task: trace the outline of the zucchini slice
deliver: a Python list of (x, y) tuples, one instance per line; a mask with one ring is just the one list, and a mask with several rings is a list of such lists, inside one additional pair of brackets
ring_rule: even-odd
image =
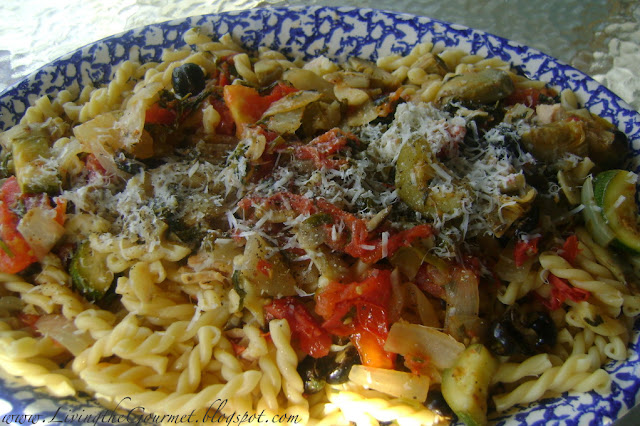
[(488, 349), (481, 344), (472, 344), (463, 351), (457, 359), (452, 367), (445, 369), (442, 378), (441, 391), (445, 400), (458, 417), (462, 421), (468, 426), (479, 426), (487, 424), (487, 411), (489, 388), (492, 378), (498, 367), (498, 362), (492, 355)]
[(107, 292), (111, 286), (114, 280), (114, 273), (108, 269), (106, 261), (107, 254), (95, 252), (90, 246), (89, 241), (84, 241), (77, 249), (72, 258), (70, 266), (70, 273), (74, 287), (84, 295), (89, 301), (96, 301), (101, 299)]
[(640, 254), (640, 230), (638, 224), (638, 207), (636, 201), (636, 185), (639, 177), (634, 173), (624, 170), (610, 170), (597, 175), (594, 184), (594, 198), (601, 211), (606, 223), (615, 236), (614, 245)]

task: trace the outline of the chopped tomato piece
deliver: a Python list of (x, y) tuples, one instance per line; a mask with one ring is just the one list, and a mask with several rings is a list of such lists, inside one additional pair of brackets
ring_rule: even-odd
[(273, 300), (271, 304), (265, 306), (266, 320), (276, 319), (286, 319), (291, 329), (293, 338), (299, 341), (301, 349), (309, 355), (315, 358), (319, 358), (328, 355), (332, 341), (331, 337), (328, 332), (323, 329), (315, 318), (310, 313), (300, 300), (293, 297), (285, 297), (285, 298)]
[(241, 344), (236, 342), (232, 339), (228, 340), (231, 344), (233, 350), (236, 355), (237, 356), (241, 355), (247, 348), (247, 347)]
[(590, 296), (590, 292), (586, 290), (574, 287), (569, 284), (567, 280), (558, 277), (552, 274), (547, 277), (552, 287), (551, 290), (551, 297), (543, 302), (548, 309), (553, 310), (560, 308), (567, 299), (577, 302), (586, 301)]
[(316, 300), (315, 311), (326, 320), (330, 320), (334, 318), (338, 312), (344, 311), (341, 307), (345, 306), (349, 307), (354, 306), (359, 302), (365, 302), (376, 303), (384, 307), (387, 303), (391, 294), (390, 271), (382, 269), (372, 269), (366, 277), (361, 281), (356, 281), (348, 284), (344, 284), (337, 282), (333, 282), (319, 290), (316, 296)]
[(55, 221), (61, 225), (65, 225), (64, 224), (66, 218), (66, 214), (67, 200), (61, 197), (56, 197), (54, 200), (56, 205), (54, 209), (55, 209), (56, 214), (55, 219)]
[(22, 312), (17, 315), (17, 317), (21, 323), (25, 325), (25, 326), (35, 330), (36, 328), (35, 323), (40, 319), (40, 315), (24, 313)]
[(323, 199), (319, 199), (317, 202), (318, 207), (324, 212), (330, 214), (335, 220), (344, 222), (348, 227), (350, 231), (349, 238), (345, 238), (336, 241), (331, 239), (330, 225), (328, 228), (328, 243), (333, 249), (342, 251), (356, 258), (360, 258), (367, 263), (374, 263), (385, 257), (393, 255), (399, 248), (410, 245), (417, 239), (427, 238), (433, 235), (433, 231), (430, 225), (426, 224), (418, 225), (410, 229), (394, 233), (388, 233), (384, 241), (382, 236), (375, 239), (370, 239), (365, 222), (351, 214), (344, 211)]
[(405, 355), (404, 359), (404, 363), (407, 368), (414, 374), (421, 375), (430, 376), (431, 372), (430, 360), (423, 354), (418, 355), (414, 354), (409, 355)]
[(93, 182), (104, 179), (109, 182), (113, 183), (117, 180), (116, 176), (109, 173), (100, 162), (97, 157), (93, 154), (88, 154), (84, 159), (84, 169), (86, 174), (86, 178), (88, 182)]
[(427, 224), (421, 224), (407, 230), (397, 231), (391, 231), (371, 239), (365, 221), (345, 211), (323, 199), (318, 199), (315, 203), (307, 197), (287, 192), (281, 192), (267, 198), (261, 197), (246, 197), (238, 203), (239, 208), (246, 209), (259, 205), (265, 208), (291, 210), (299, 214), (310, 214), (321, 212), (328, 214), (334, 222), (342, 222), (348, 227), (349, 235), (342, 234), (335, 240), (331, 224), (324, 225), (327, 236), (326, 244), (336, 251), (344, 252), (367, 263), (375, 263), (383, 258), (392, 256), (399, 248), (410, 245), (415, 241), (422, 238), (429, 238), (434, 234), (431, 226)]
[(560, 256), (564, 258), (568, 263), (573, 264), (580, 250), (579, 247), (579, 243), (578, 239), (576, 235), (571, 235), (566, 239), (561, 251), (559, 252)]
[(516, 90), (506, 98), (505, 103), (508, 105), (522, 104), (530, 108), (535, 108), (539, 104), (543, 102), (545, 97), (548, 98), (552, 98), (557, 95), (554, 90), (547, 88), (523, 88)]
[(257, 91), (253, 88), (241, 85), (226, 85), (223, 89), (223, 94), (225, 102), (230, 111), (232, 117), (236, 125), (236, 135), (240, 136), (244, 128), (248, 124), (252, 124), (259, 120), (266, 108), (263, 108), (261, 99)]
[(312, 160), (316, 168), (337, 168), (344, 164), (348, 161), (344, 159), (331, 159), (330, 156), (337, 153), (348, 144), (349, 141), (359, 142), (356, 136), (352, 134), (344, 132), (340, 129), (334, 128), (315, 138), (305, 145), (297, 146), (294, 151), (294, 154), (297, 158), (305, 160)]
[(220, 66), (218, 78), (218, 86), (223, 87), (231, 83), (231, 80), (229, 68), (229, 61), (232, 61), (232, 56), (224, 59)]
[(397, 355), (397, 354), (385, 351), (384, 348), (384, 339), (381, 343), (381, 339), (377, 336), (365, 330), (361, 330), (353, 334), (351, 339), (359, 354), (363, 365), (372, 367), (381, 368), (393, 369)]
[(269, 95), (262, 96), (253, 88), (241, 85), (227, 85), (223, 87), (223, 96), (226, 104), (236, 125), (236, 135), (239, 137), (242, 133), (245, 126), (252, 124), (259, 120), (272, 103), (289, 93), (298, 90), (284, 84), (278, 84)]
[[(417, 225), (412, 228), (398, 232), (389, 236), (387, 247), (387, 256), (393, 255), (399, 248), (408, 246), (418, 239), (428, 238), (433, 235), (433, 230), (431, 226), (427, 224), (420, 224), (422, 225)], [(382, 258), (384, 248), (381, 241), (376, 244), (376, 258)]]
[(323, 199), (319, 199), (317, 202), (318, 207), (324, 212), (330, 214), (334, 219), (334, 221), (342, 221), (349, 228), (350, 234), (349, 238), (345, 238), (336, 241), (332, 238), (328, 239), (328, 243), (333, 249), (342, 251), (356, 258), (360, 258), (369, 254), (375, 247), (367, 243), (368, 235), (366, 224), (364, 221), (332, 204)]
[(282, 83), (284, 82), (279, 82), (271, 91), (267, 96), (263, 96), (264, 101), (267, 105), (267, 107), (276, 101), (282, 98), (291, 93), (299, 91), (295, 87), (288, 84)]
[(269, 262), (264, 259), (260, 259), (257, 264), (257, 268), (259, 272), (266, 276), (271, 276), (272, 272), (273, 265)]
[(341, 336), (349, 336), (356, 347), (364, 365), (383, 368), (393, 368), (394, 354), (389, 353), (384, 350), (384, 344), (387, 338), (390, 321), (388, 314), (391, 289), (390, 271), (386, 270), (373, 269), (365, 279), (347, 284), (333, 282), (321, 289), (316, 295), (316, 303), (315, 310), (317, 314), (324, 318), (323, 328), (334, 334)]
[(279, 209), (292, 210), (300, 214), (311, 214), (316, 212), (317, 208), (309, 198), (288, 192), (281, 192), (269, 197), (246, 197), (239, 201), (238, 206), (243, 209), (247, 209), (253, 206), (259, 205), (265, 208), (274, 208)]
[(145, 123), (150, 124), (154, 124), (169, 125), (175, 122), (177, 115), (176, 111), (172, 109), (165, 108), (156, 103), (150, 106), (145, 113)]
[(210, 101), (211, 106), (217, 111), (221, 118), (216, 129), (216, 134), (227, 135), (235, 135), (235, 123), (231, 112), (223, 100), (219, 99), (215, 99)]
[(94, 174), (97, 175), (106, 175), (107, 173), (106, 169), (102, 165), (94, 154), (89, 154), (84, 158), (85, 168), (89, 173), (91, 178)]
[(27, 242), (17, 229), (20, 218), (12, 209), (19, 200), (21, 194), (17, 179), (13, 176), (7, 179), (0, 190), (0, 271), (7, 273), (18, 273), (37, 260), (31, 248)]
[(437, 266), (424, 262), (419, 268), (415, 278), (415, 283), (420, 289), (437, 298), (444, 299), (446, 294), (445, 286), (450, 283), (452, 276), (452, 268), (438, 268)]
[(528, 259), (534, 256), (538, 253), (538, 243), (541, 237), (538, 237), (527, 240), (518, 240), (514, 249), (514, 257), (515, 265), (518, 267), (522, 266)]

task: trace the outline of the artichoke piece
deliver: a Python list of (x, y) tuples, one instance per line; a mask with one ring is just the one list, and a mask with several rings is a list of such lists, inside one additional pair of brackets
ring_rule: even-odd
[(310, 104), (305, 108), (302, 120), (302, 130), (306, 136), (312, 137), (321, 132), (327, 131), (339, 125), (342, 115), (340, 102), (336, 101), (329, 102), (319, 101)]
[(433, 158), (428, 141), (421, 139), (415, 139), (408, 142), (401, 148), (396, 165), (395, 183), (398, 190), (399, 197), (414, 210), (426, 215), (442, 217), (444, 215), (448, 215), (450, 219), (461, 213), (460, 207), (463, 198), (469, 197), (463, 184), (455, 185), (455, 191), (430, 191), (431, 180), (438, 174), (435, 168), (439, 168), (440, 174), (449, 172), (445, 165)]
[(588, 146), (590, 158), (603, 169), (609, 169), (618, 167), (628, 155), (629, 151), (629, 145), (627, 137), (624, 133), (615, 128), (610, 122), (596, 115), (590, 115), (590, 119), (585, 120), (586, 124), (586, 139)]
[(584, 122), (579, 120), (565, 120), (553, 122), (542, 126), (532, 128), (527, 132), (522, 135), (522, 143), (526, 150), (530, 152), (539, 160), (547, 162), (551, 162), (561, 158), (564, 154), (571, 153), (583, 157), (587, 156), (589, 152), (589, 148), (586, 139), (586, 126)]
[(584, 109), (574, 110), (567, 112), (557, 104), (552, 106), (540, 106), (536, 109), (537, 121), (540, 125), (523, 134), (522, 139), (524, 146), (537, 158), (544, 161), (552, 161), (567, 153), (571, 153), (584, 157), (588, 156), (602, 170), (616, 168), (625, 160), (629, 152), (629, 144), (626, 135), (606, 120)]
[(537, 195), (536, 189), (527, 185), (524, 195), (520, 196), (500, 196), (499, 203), (500, 207), (496, 215), (488, 219), (492, 226), (493, 233), (497, 237), (503, 237), (515, 222), (526, 215), (529, 211)]
[(514, 85), (508, 72), (501, 70), (488, 68), (481, 71), (465, 73), (454, 76), (443, 84), (438, 93), (437, 100), (443, 104), (454, 100), (475, 102), (480, 103), (492, 103), (505, 98), (511, 94), (514, 90)]
[(435, 176), (435, 172), (431, 166), (432, 156), (428, 142), (423, 139), (413, 139), (405, 144), (401, 149), (397, 160), (396, 169), (395, 182), (398, 192), (399, 197), (412, 208), (417, 211), (423, 213), (428, 213), (427, 205), (429, 182)]
[(241, 274), (242, 278), (243, 290), (249, 293), (253, 290), (260, 294), (275, 297), (293, 296), (297, 294), (295, 290), (296, 282), (290, 273), (289, 268), (283, 256), (267, 243), (263, 238), (256, 234), (248, 235), (243, 255), (234, 258), (234, 269)]

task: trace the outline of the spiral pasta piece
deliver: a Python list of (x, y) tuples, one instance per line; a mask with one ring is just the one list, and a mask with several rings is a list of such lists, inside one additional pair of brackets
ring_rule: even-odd
[(603, 370), (590, 371), (591, 362), (587, 354), (571, 355), (561, 366), (553, 367), (544, 372), (539, 378), (525, 382), (509, 393), (492, 396), (498, 410), (505, 410), (517, 404), (528, 403), (542, 398), (545, 393), (551, 392), (557, 394), (574, 389), (583, 392), (587, 390), (596, 390), (605, 393), (610, 385), (611, 377)]
[(378, 393), (369, 391), (364, 393), (351, 390), (329, 388), (327, 391), (329, 401), (339, 407), (345, 417), (350, 420), (371, 421), (380, 421), (387, 422), (394, 421), (401, 425), (432, 425), (438, 423), (438, 416), (425, 407), (421, 407), (408, 404), (396, 399), (387, 398)]
[(623, 294), (616, 288), (600, 280), (595, 280), (586, 270), (574, 268), (570, 263), (560, 256), (551, 252), (541, 253), (539, 260), (543, 268), (548, 270), (557, 277), (566, 279), (574, 286), (590, 292), (592, 296), (608, 308), (611, 308), (610, 312), (615, 314), (620, 312), (624, 301)]

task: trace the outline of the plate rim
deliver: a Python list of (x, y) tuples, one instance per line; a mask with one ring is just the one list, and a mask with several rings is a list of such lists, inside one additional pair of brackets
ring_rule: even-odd
[[(81, 60), (90, 49), (99, 45), (123, 39), (128, 35), (133, 35), (151, 27), (175, 26), (177, 24), (223, 16), (248, 17), (253, 13), (267, 15), (280, 12), (297, 12), (316, 13), (322, 10), (337, 12), (336, 14), (358, 11), (361, 15), (375, 13), (391, 16), (407, 20), (425, 20), (425, 23), (440, 24), (450, 28), (478, 35), (531, 52), (578, 74), (581, 78), (599, 89), (597, 93), (603, 93), (611, 99), (616, 100), (615, 108), (628, 111), (628, 119), (632, 124), (636, 122), (636, 128), (640, 126), (640, 113), (608, 88), (585, 73), (568, 64), (526, 44), (464, 25), (426, 16), (388, 10), (372, 8), (361, 8), (353, 6), (324, 6), (320, 5), (308, 6), (298, 5), (294, 6), (269, 6), (251, 9), (229, 11), (183, 17), (135, 27), (85, 44), (67, 53), (61, 55), (13, 83), (0, 93), (0, 103), (8, 97), (12, 99), (14, 92), (21, 90), (27, 91), (33, 87), (33, 83), (49, 69), (59, 67), (62, 62), (71, 60), (75, 55), (81, 55)], [(633, 340), (629, 348), (634, 350), (634, 355), (640, 355), (640, 348), (637, 344), (640, 324), (640, 318), (636, 318), (633, 334)], [(640, 381), (636, 385), (635, 406), (640, 402)], [(621, 417), (634, 406), (623, 407), (618, 413)], [(640, 130), (629, 137), (634, 136), (633, 141), (640, 143)], [(0, 389), (5, 390), (5, 382), (0, 379)], [(499, 56), (491, 49), (487, 49), (491, 56)], [(108, 64), (112, 70), (118, 62)], [(65, 87), (58, 87), (56, 91), (63, 90)], [(633, 157), (639, 157), (637, 150)], [(5, 396), (0, 392), (0, 400)], [(622, 124), (615, 120), (618, 127)], [(104, 84), (104, 80), (95, 85)], [(573, 79), (565, 81), (570, 84)], [(179, 41), (178, 46), (185, 44)], [(25, 93), (26, 97), (33, 94)], [(38, 93), (37, 98), (44, 93)], [(103, 78), (110, 78), (109, 74)]]

